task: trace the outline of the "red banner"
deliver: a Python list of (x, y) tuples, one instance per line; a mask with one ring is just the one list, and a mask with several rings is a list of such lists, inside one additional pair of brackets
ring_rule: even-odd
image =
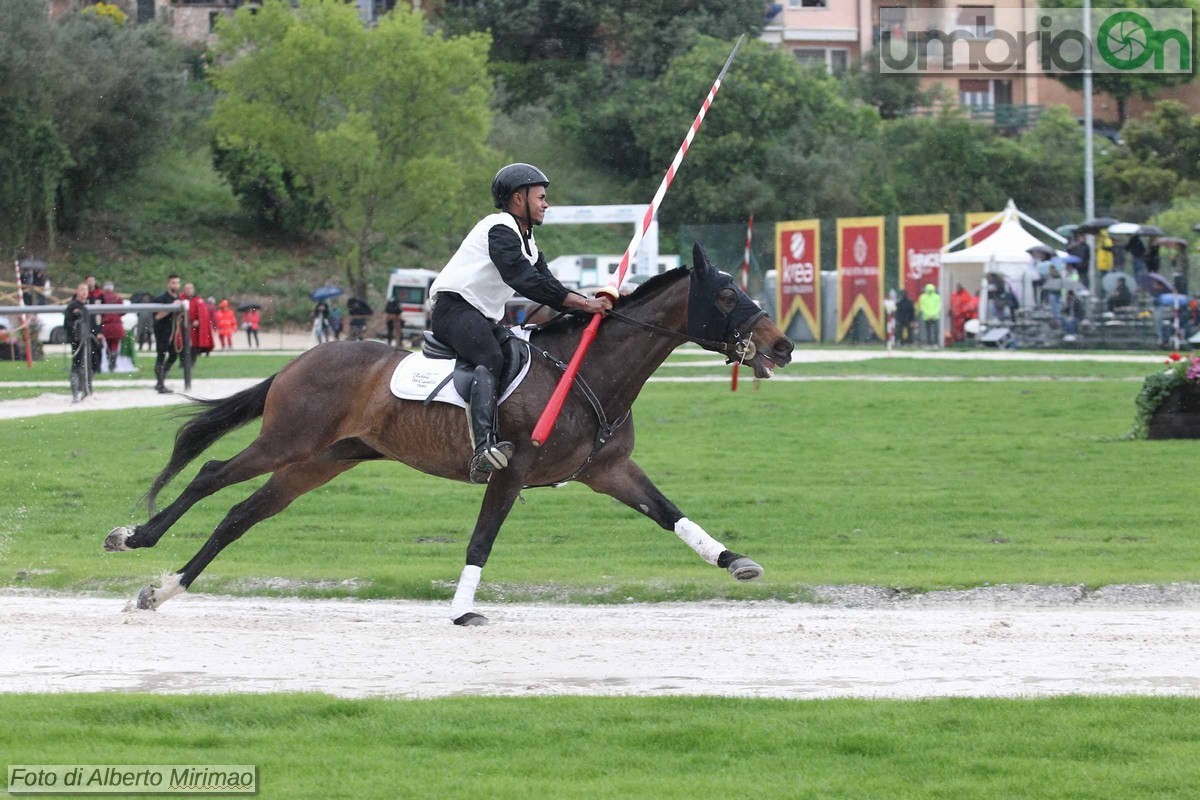
[[(968, 232), (973, 228), (985, 222), (990, 218), (998, 216), (999, 212), (968, 212), (965, 216), (965, 225)], [(967, 242), (967, 246), (969, 247), (986, 239), (998, 229), (1000, 224), (999, 219), (995, 222), (986, 226), (974, 234), (968, 237)]]
[(900, 257), (899, 262), (900, 278), (897, 284), (915, 304), (926, 284), (933, 284), (936, 289), (940, 286), (941, 248), (947, 243), (949, 234), (949, 218), (947, 214), (900, 216), (899, 223)]
[(841, 341), (848, 332), (858, 311), (862, 311), (880, 339), (884, 337), (882, 302), (884, 282), (883, 260), (884, 217), (868, 217), (863, 218), (842, 218), (837, 220), (838, 323), (836, 340)]
[(797, 312), (802, 314), (813, 336), (814, 341), (821, 341), (820, 318), (820, 245), (819, 220), (799, 221), (777, 223), (775, 248), (776, 256), (776, 306), (778, 319), (776, 323), (781, 330), (786, 331)]

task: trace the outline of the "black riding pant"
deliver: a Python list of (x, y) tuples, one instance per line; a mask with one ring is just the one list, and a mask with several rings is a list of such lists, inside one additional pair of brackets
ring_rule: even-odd
[(502, 327), (494, 323), (456, 293), (439, 292), (433, 308), (431, 323), (432, 332), (437, 339), (451, 348), (464, 360), (475, 366), (484, 366), (494, 377), (498, 384), (503, 367), (503, 356), (498, 338), (507, 333)]
[(157, 340), (157, 348), (155, 370), (155, 374), (158, 384), (162, 384), (165, 380), (169, 371), (176, 361), (178, 354), (172, 338), (166, 338)]

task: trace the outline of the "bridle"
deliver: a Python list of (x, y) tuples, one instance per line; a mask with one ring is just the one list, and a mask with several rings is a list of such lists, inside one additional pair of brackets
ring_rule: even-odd
[(762, 318), (767, 316), (767, 312), (760, 309), (749, 317), (741, 325), (734, 325), (732, 319), (728, 319), (725, 330), (727, 335), (723, 341), (702, 338), (661, 326), (637, 320), (614, 309), (608, 312), (608, 316), (643, 330), (679, 340), (696, 344), (706, 349), (726, 354), (727, 363), (733, 363), (735, 359), (743, 360), (749, 350), (753, 328)]

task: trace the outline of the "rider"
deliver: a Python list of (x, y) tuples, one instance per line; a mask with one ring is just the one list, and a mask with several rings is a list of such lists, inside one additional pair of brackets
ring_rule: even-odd
[(587, 297), (567, 289), (551, 274), (533, 236), (532, 228), (543, 223), (548, 205), (546, 191), (550, 181), (540, 169), (529, 164), (517, 163), (503, 167), (492, 181), (492, 196), (498, 212), (485, 217), (475, 225), (430, 287), (433, 304), (431, 323), (433, 335), (475, 368), (469, 401), (468, 420), (475, 452), (468, 465), (472, 482), (486, 483), (492, 471), (506, 468), (514, 450), (511, 442), (497, 441), (497, 392), (504, 359), (499, 345), (505, 331), (499, 324), (512, 291), (559, 311), (575, 309), (592, 314), (604, 314), (612, 308), (611, 296)]

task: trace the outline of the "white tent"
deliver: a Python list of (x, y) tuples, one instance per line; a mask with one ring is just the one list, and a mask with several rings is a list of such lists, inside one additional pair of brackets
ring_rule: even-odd
[[(979, 312), (981, 321), (986, 324), (989, 311), (987, 275), (995, 273), (1004, 276), (1012, 287), (1022, 307), (1028, 307), (1033, 296), (1032, 282), (1040, 276), (1033, 265), (1035, 260), (1026, 250), (1044, 243), (1025, 230), (1022, 220), (1037, 228), (1049, 238), (1065, 245), (1066, 239), (1017, 209), (1011, 198), (1004, 211), (992, 217), (941, 249), (941, 273), (939, 291), (943, 299), (943, 330), (948, 330), (949, 318), (949, 305), (947, 301), (955, 285), (960, 283), (971, 292), (978, 291), (980, 300)], [(974, 233), (999, 221), (998, 229), (978, 244), (956, 251), (950, 251)]]

